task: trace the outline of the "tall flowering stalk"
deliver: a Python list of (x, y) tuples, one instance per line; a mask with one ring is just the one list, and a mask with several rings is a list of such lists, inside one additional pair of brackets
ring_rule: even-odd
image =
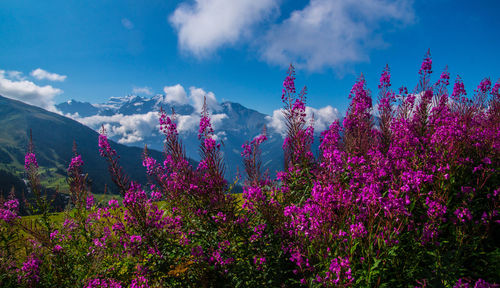
[(261, 178), (262, 174), (261, 169), (261, 158), (260, 160), (261, 152), (260, 145), (267, 140), (266, 131), (266, 127), (264, 126), (262, 134), (261, 134), (256, 137), (249, 143), (248, 142), (242, 145), (243, 151), (241, 155), (243, 158), (245, 169), (247, 176), (246, 183), (250, 185), (258, 185), (263, 179)]
[(296, 95), (295, 82), (295, 69), (291, 64), (290, 66), (283, 84), (282, 101), (284, 105), (284, 109), (283, 112), (287, 129), (287, 133), (283, 147), (285, 155), (285, 171), (290, 167), (298, 165), (305, 166), (311, 164), (314, 159), (311, 151), (310, 151), (313, 138), (313, 125), (307, 126), (306, 119), (306, 98), (307, 88), (305, 87)]
[(379, 99), (378, 110), (380, 118), (380, 138), (381, 150), (385, 152), (387, 151), (392, 140), (392, 136), (390, 128), (394, 115), (393, 106), (395, 102), (395, 93), (390, 89), (391, 85), (391, 77), (390, 70), (388, 64), (384, 69), (380, 78), (380, 82), (378, 86), (379, 90)]
[(119, 157), (114, 149), (112, 149), (109, 143), (104, 126), (102, 126), (99, 136), (98, 140), (99, 152), (101, 157), (105, 158), (108, 163), (108, 169), (113, 182), (115, 183), (119, 190), (123, 197), (129, 189), (130, 185), (128, 176), (124, 172), (118, 161)]
[(87, 199), (90, 195), (89, 191), (88, 180), (87, 181), (88, 174), (84, 174), (82, 167), (84, 163), (83, 162), (81, 155), (78, 154), (76, 148), (76, 143), (73, 143), (73, 151), (74, 157), (72, 157), (69, 165), (67, 171), (68, 175), (67, 180), (69, 187), (71, 200), (74, 206), (75, 206), (79, 212), (86, 203)]
[(210, 201), (213, 205), (217, 202), (222, 201), (227, 184), (224, 178), (224, 170), (225, 170), (223, 158), (220, 149), (220, 144), (215, 139), (214, 131), (211, 125), (210, 119), (206, 102), (206, 98), (204, 98), (204, 103), (202, 109), (199, 127), (198, 139), (201, 141), (200, 148), (200, 152), (201, 160), (198, 166), (197, 170), (203, 182), (199, 184), (204, 184), (211, 197)]
[(418, 138), (421, 145), (427, 145), (427, 140), (424, 136), (428, 127), (428, 118), (430, 110), (430, 106), (434, 97), (434, 91), (432, 86), (430, 83), (430, 79), (432, 72), (432, 60), (430, 52), (430, 48), (426, 54), (420, 68), (419, 73), (419, 83), (416, 88), (414, 92), (415, 102), (415, 106), (412, 117), (412, 124), (414, 132)]
[[(372, 103), (370, 92), (367, 90), (365, 80), (363, 75), (361, 75), (358, 80), (352, 88), (348, 98), (353, 100), (352, 101), (348, 109), (346, 116), (343, 121), (344, 130), (345, 130), (344, 144), (347, 152), (358, 156), (365, 155), (373, 144), (370, 140), (372, 137), (373, 120), (371, 115)], [(385, 78), (384, 81), (388, 81)]]
[(147, 147), (145, 150), (143, 165), (147, 169), (147, 173), (155, 179), (155, 193), (166, 199), (172, 207), (185, 207), (190, 206), (185, 202), (189, 200), (185, 192), (190, 190), (194, 184), (194, 175), (192, 167), (186, 157), (185, 152), (179, 137), (175, 120), (175, 115), (174, 110), (171, 116), (167, 116), (165, 112), (161, 109), (159, 118), (160, 130), (165, 135), (164, 146), (165, 159), (162, 164), (147, 155)]
[(40, 214), (42, 215), (39, 220), (45, 229), (45, 231), (39, 232), (46, 235), (47, 237), (49, 232), (50, 234), (52, 224), (49, 218), (49, 213), (54, 199), (48, 199), (47, 194), (43, 195), (41, 190), (42, 190), (40, 182), (39, 168), (35, 152), (32, 136), (31, 129), (30, 131), (29, 140), (27, 152), (25, 156), (25, 169), (29, 187), (31, 192), (34, 194), (34, 203), (26, 202), (28, 210), (34, 214)]
[(35, 195), (38, 199), (41, 195), (41, 192), (39, 176), (38, 168), (39, 168), (34, 149), (31, 130), (30, 131), (29, 140), (27, 152), (25, 156), (25, 163), (24, 165), (26, 173), (31, 190)]
[(287, 133), (283, 145), (285, 163), (283, 173), (280, 173), (280, 179), (283, 184), (283, 197), (285, 203), (294, 203), (304, 201), (307, 196), (307, 188), (311, 186), (313, 177), (312, 170), (315, 169), (316, 164), (311, 148), (314, 138), (314, 130), (313, 123), (307, 125), (306, 116), (306, 97), (307, 89), (305, 86), (297, 95), (295, 87), (295, 70), (291, 64), (283, 83), (282, 100), (284, 107), (283, 112)]
[(432, 60), (430, 50), (429, 48), (425, 55), (419, 71), (420, 78), (419, 83), (417, 88), (417, 92), (429, 90), (431, 88), (430, 85), (430, 78), (433, 71), (432, 70)]

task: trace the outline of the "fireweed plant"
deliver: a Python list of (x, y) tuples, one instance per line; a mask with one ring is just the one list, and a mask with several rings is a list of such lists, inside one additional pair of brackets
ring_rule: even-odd
[(450, 91), (450, 76), (445, 68), (437, 81), (432, 82), (432, 59), (427, 52), (419, 72), (419, 84), (412, 93), (405, 87), (392, 90), (389, 66), (382, 70), (376, 106), (363, 76), (359, 77), (348, 96), (351, 102), (343, 121), (333, 121), (327, 130), (321, 133), (318, 158), (310, 149), (314, 140), (313, 122), (306, 121), (306, 88), (296, 93), (294, 69), (291, 65), (283, 84), (282, 97), (287, 134), (283, 146), (285, 157), (284, 169), (273, 179), (261, 169), (261, 144), (267, 140), (266, 131), (243, 145), (242, 157), (246, 173), (243, 192), (240, 196), (231, 193), (232, 186), (224, 178), (224, 163), (219, 142), (215, 136), (206, 103), (202, 109), (199, 132), (201, 162), (195, 167), (187, 158), (177, 130), (175, 113), (160, 112), (160, 129), (165, 136), (163, 161), (152, 159), (145, 147), (143, 165), (151, 182), (145, 187), (128, 178), (122, 170), (117, 153), (111, 146), (103, 128), (98, 141), (100, 155), (107, 160), (111, 177), (122, 195), (106, 204), (96, 204), (83, 168), (84, 161), (75, 148), (68, 169), (71, 203), (62, 221), (50, 221), (48, 200), (41, 196), (35, 151), (31, 143), (26, 156), (26, 170), (31, 190), (38, 196), (32, 212), (42, 215), (33, 221), (18, 216), (18, 199), (0, 200), (0, 287), (342, 287), (498, 287), (500, 276), (499, 196), (500, 192), (500, 83), (484, 79), (469, 98), (458, 75)]

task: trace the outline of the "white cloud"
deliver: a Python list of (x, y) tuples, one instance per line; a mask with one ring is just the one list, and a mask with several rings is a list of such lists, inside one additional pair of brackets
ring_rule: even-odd
[(199, 114), (202, 110), (203, 105), (205, 97), (206, 99), (207, 108), (211, 111), (215, 111), (220, 110), (220, 106), (217, 101), (214, 93), (212, 92), (207, 92), (202, 89), (203, 88), (190, 87), (190, 98), (192, 102), (193, 106)]
[(204, 98), (206, 98), (207, 107), (209, 111), (217, 111), (221, 109), (221, 107), (218, 102), (214, 93), (212, 92), (206, 92), (204, 89), (195, 87), (193, 86), (189, 88), (189, 96), (186, 92), (185, 88), (181, 84), (177, 84), (172, 86), (165, 86), (163, 90), (166, 95), (159, 100), (166, 103), (175, 104), (182, 104), (180, 105), (191, 104), (195, 109), (196, 113), (200, 113), (202, 110)]
[(30, 81), (24, 80), (12, 80), (5, 77), (6, 75), (14, 78), (21, 77), (22, 74), (18, 73), (9, 73), (9, 71), (0, 70), (0, 95), (40, 107), (53, 112), (58, 112), (54, 105), (54, 97), (64, 92), (60, 88), (55, 88), (49, 85), (43, 86), (39, 86)]
[(65, 80), (68, 77), (65, 75), (60, 75), (55, 73), (51, 73), (40, 68), (37, 68), (31, 72), (31, 76), (39, 80), (44, 80), (57, 81), (61, 82)]
[(261, 51), (263, 59), (268, 62), (285, 66), (292, 62), (296, 64), (298, 68), (303, 68), (313, 71), (321, 70), (326, 67), (333, 67), (340, 68), (350, 63), (369, 60), (369, 52), (371, 48), (382, 47), (386, 45), (382, 39), (381, 30), (381, 25), (390, 25), (390, 29), (412, 22), (415, 18), (411, 0), (339, 0), (335, 1), (327, 0), (312, 0), (304, 9), (295, 11), (287, 19), (271, 28), (262, 41)]
[[(195, 132), (198, 133), (199, 122), (201, 118), (199, 114), (194, 114), (190, 115), (176, 115), (177, 126), (178, 132), (181, 133)], [(220, 114), (216, 114), (210, 115), (212, 128), (217, 132), (217, 129), (224, 119), (228, 119), (228, 115), (222, 113)]]
[(277, 4), (278, 0), (240, 0), (236, 1), (226, 0), (196, 0), (193, 5), (189, 5), (185, 2), (178, 6), (174, 12), (169, 18), (170, 23), (178, 30), (178, 39), (181, 49), (188, 51), (199, 57), (205, 56), (222, 46), (228, 44), (234, 44), (243, 37), (249, 37), (254, 26), (270, 16), (278, 8)]
[(266, 120), (268, 121), (268, 127), (274, 129), (275, 131), (283, 136), (286, 136), (286, 127), (284, 115), (284, 109), (281, 108), (273, 111), (273, 115), (271, 116), (266, 116)]
[(149, 112), (145, 114), (139, 114), (129, 115), (117, 114), (110, 116), (102, 116), (98, 115), (80, 118), (74, 118), (75, 120), (98, 131), (102, 124), (107, 131), (109, 136), (119, 136), (120, 138), (117, 142), (124, 144), (135, 143), (144, 140), (144, 138), (153, 134), (159, 131), (158, 116), (159, 118), (158, 112)]
[[(314, 129), (316, 133), (322, 132), (328, 128), (332, 122), (339, 119), (339, 113), (337, 109), (329, 105), (322, 108), (318, 109), (310, 107), (306, 107), (306, 122), (308, 126), (314, 114)], [(283, 109), (278, 109), (273, 111), (273, 116), (266, 116), (266, 120), (268, 121), (268, 126), (283, 136), (286, 136), (287, 129)]]
[(217, 132), (213, 137), (214, 140), (219, 141), (226, 141), (228, 140), (227, 135), (228, 134), (224, 131), (219, 131), (221, 132)]
[(134, 24), (128, 19), (126, 18), (122, 18), (121, 22), (123, 26), (124, 27), (129, 30), (133, 29), (134, 28)]
[(152, 95), (153, 93), (150, 87), (134, 87), (132, 92), (135, 94), (141, 94)]
[(184, 87), (179, 84), (172, 86), (165, 86), (163, 90), (165, 93), (165, 102), (169, 103), (173, 103), (182, 104), (180, 105), (188, 104), (188, 100), (186, 92), (184, 88)]
[(228, 119), (228, 115), (223, 113), (219, 114), (214, 114), (210, 115), (211, 121), (212, 126), (214, 130), (217, 130), (219, 126), (222, 122), (224, 119)]
[(310, 120), (314, 114), (314, 128), (316, 132), (321, 132), (325, 130), (330, 126), (332, 122), (339, 119), (339, 110), (329, 105), (322, 108), (317, 109), (310, 107), (306, 107), (306, 121), (310, 121)]
[(73, 113), (60, 113), (64, 116), (68, 118), (74, 119), (79, 118), (80, 118), (80, 114), (77, 112)]
[(177, 115), (176, 118), (177, 124), (177, 128), (179, 133), (197, 131), (197, 128), (199, 124), (200, 116), (198, 115), (192, 114), (194, 115)]

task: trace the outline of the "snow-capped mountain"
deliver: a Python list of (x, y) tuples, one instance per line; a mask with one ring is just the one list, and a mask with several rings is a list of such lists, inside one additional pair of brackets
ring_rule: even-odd
[[(168, 102), (164, 95), (159, 94), (150, 98), (133, 95), (124, 97), (112, 97), (106, 103), (94, 104), (72, 100), (55, 105), (62, 113), (97, 131), (104, 125), (110, 138), (120, 143), (132, 146), (144, 147), (146, 145), (151, 148), (159, 150), (163, 149), (163, 136), (158, 129), (158, 118), (160, 109), (169, 112), (174, 108), (180, 134), (188, 157), (199, 161), (199, 153), (198, 126), (200, 115), (199, 110), (192, 105)], [(226, 101), (212, 106), (209, 110), (217, 139), (221, 141), (226, 165), (226, 177), (231, 180), (236, 176), (238, 171), (244, 176), (244, 170), (241, 157), (242, 145), (261, 133), (264, 126), (269, 125), (271, 117), (254, 110), (245, 107), (240, 104)], [(262, 146), (263, 169), (268, 169), (272, 173), (281, 169), (283, 162), (282, 143), (283, 139), (281, 135), (272, 129), (267, 129), (268, 139)]]

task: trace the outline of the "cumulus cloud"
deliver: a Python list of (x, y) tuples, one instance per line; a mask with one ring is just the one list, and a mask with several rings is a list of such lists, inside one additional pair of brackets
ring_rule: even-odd
[(214, 114), (210, 115), (211, 119), (211, 123), (214, 130), (217, 130), (219, 126), (223, 121), (224, 119), (228, 119), (228, 115), (223, 113), (219, 113), (221, 114)]
[(184, 87), (179, 84), (176, 85), (172, 86), (165, 86), (163, 90), (165, 93), (165, 102), (170, 103), (174, 103), (183, 105), (189, 103), (186, 92), (184, 88)]
[(221, 107), (218, 102), (214, 93), (205, 91), (204, 89), (193, 86), (189, 88), (189, 96), (188, 94), (183, 86), (178, 84), (171, 86), (165, 86), (163, 90), (165, 95), (162, 100), (167, 103), (174, 104), (179, 104), (181, 105), (190, 104), (194, 107), (197, 114), (199, 114), (202, 110), (205, 97), (206, 99), (207, 107), (210, 112), (219, 111)]
[(268, 121), (268, 125), (267, 126), (283, 136), (287, 135), (286, 134), (286, 127), (284, 115), (284, 109), (280, 109), (274, 110), (272, 116), (266, 116), (266, 120)]
[(183, 50), (188, 51), (199, 57), (206, 56), (221, 46), (235, 43), (242, 38), (250, 36), (253, 27), (257, 24), (268, 18), (270, 14), (278, 8), (277, 4), (278, 0), (240, 0), (236, 1), (218, 0), (197, 0), (191, 6), (185, 2), (178, 6), (174, 12), (169, 18), (170, 23), (174, 26), (178, 33), (178, 39), (179, 45)]
[(134, 28), (134, 24), (128, 19), (126, 18), (122, 18), (121, 22), (123, 26), (124, 27), (129, 30), (133, 29)]
[(51, 73), (47, 71), (40, 68), (37, 68), (31, 72), (31, 76), (39, 80), (44, 80), (57, 81), (61, 82), (65, 80), (67, 77), (66, 75), (62, 75), (55, 73)]
[(176, 117), (177, 124), (177, 128), (180, 133), (197, 131), (197, 128), (199, 124), (200, 116), (198, 115), (192, 114), (194, 115), (177, 115)]
[(149, 87), (134, 87), (132, 92), (135, 94), (141, 94), (152, 95), (153, 93), (151, 88)]
[[(160, 132), (158, 122), (158, 112), (149, 112), (144, 114), (137, 114), (129, 115), (117, 114), (109, 116), (96, 115), (87, 117), (80, 117), (76, 114), (65, 116), (70, 116), (75, 120), (97, 131), (103, 126), (106, 130), (109, 136), (118, 138), (118, 142), (124, 144), (130, 144), (143, 141), (146, 137), (156, 135)], [(200, 117), (199, 115), (194, 114), (192, 115), (177, 115), (176, 120), (179, 133), (197, 133)], [(212, 127), (216, 130), (223, 120), (229, 117), (225, 114), (213, 114), (211, 118)], [(224, 135), (219, 135), (219, 137)]]
[(321, 132), (325, 130), (330, 126), (332, 122), (339, 119), (339, 110), (329, 105), (322, 108), (318, 109), (310, 107), (306, 107), (306, 113), (307, 115), (306, 120), (309, 122), (314, 115), (314, 128), (316, 132)]
[(350, 63), (365, 61), (369, 59), (369, 49), (386, 46), (383, 40), (381, 31), (389, 26), (393, 29), (411, 23), (415, 18), (411, 0), (339, 0), (335, 1), (327, 0), (311, 0), (305, 8), (292, 12), (290, 16), (281, 23), (272, 26), (263, 39), (261, 51), (263, 59), (268, 62), (285, 66), (292, 62), (297, 64), (297, 67), (315, 71), (328, 67), (340, 68)]
[(215, 111), (220, 110), (220, 106), (217, 101), (214, 93), (212, 92), (207, 92), (202, 89), (203, 88), (190, 87), (190, 98), (192, 102), (193, 106), (199, 114), (202, 110), (203, 105), (204, 101), (204, 97), (206, 100), (207, 108), (211, 111)]
[[(339, 120), (339, 111), (335, 108), (329, 105), (322, 108), (318, 109), (311, 107), (306, 106), (306, 122), (309, 123), (314, 116), (314, 128), (315, 132), (321, 132), (327, 129), (333, 121)], [(282, 135), (282, 136), (286, 136), (286, 124), (284, 116), (284, 109), (278, 109), (274, 110), (272, 116), (266, 116), (266, 120), (268, 121), (268, 127), (272, 128), (276, 132)]]
[(12, 73), (12, 71), (8, 71), (0, 70), (0, 94), (6, 97), (24, 102), (28, 104), (37, 106), (53, 112), (58, 112), (54, 105), (54, 97), (64, 92), (61, 89), (53, 87), (49, 85), (43, 86), (39, 86), (31, 81), (23, 80), (16, 80), (19, 79), (23, 79), (21, 73)]
[[(199, 122), (201, 118), (199, 114), (194, 114), (190, 115), (177, 115), (177, 128), (179, 133), (198, 132)], [(219, 128), (224, 119), (228, 119), (228, 115), (223, 113), (219, 113), (221, 114), (216, 114), (210, 115), (212, 128), (217, 132), (218, 126)]]
[(124, 144), (128, 144), (142, 141), (147, 136), (149, 136), (159, 131), (158, 118), (159, 117), (157, 112), (149, 112), (145, 114), (137, 114), (129, 115), (117, 114), (110, 116), (104, 116), (98, 115), (80, 118), (74, 118), (75, 120), (98, 131), (103, 124), (110, 137), (116, 136), (120, 137), (118, 142)]

